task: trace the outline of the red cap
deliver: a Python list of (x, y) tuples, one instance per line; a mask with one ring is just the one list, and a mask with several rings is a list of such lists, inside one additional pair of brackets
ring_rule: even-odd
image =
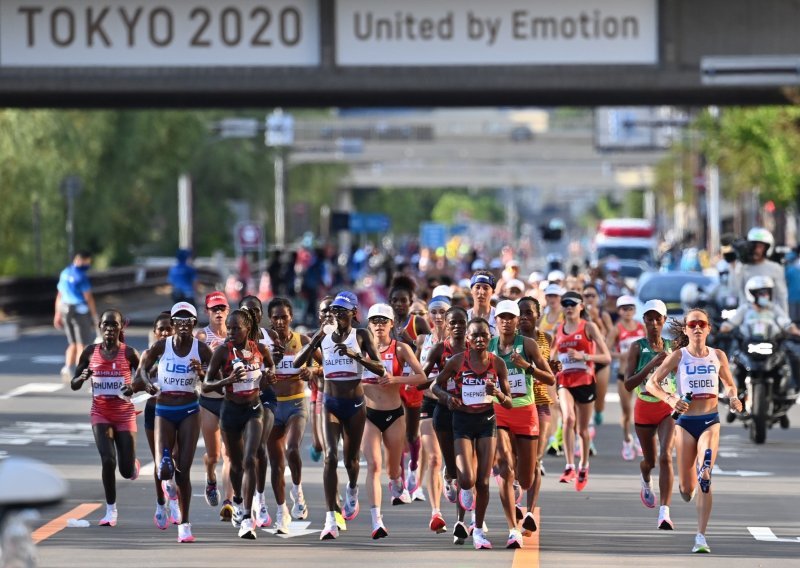
[(219, 291), (215, 291), (207, 295), (205, 299), (205, 304), (207, 308), (210, 308), (223, 305), (227, 307), (230, 306), (224, 293)]

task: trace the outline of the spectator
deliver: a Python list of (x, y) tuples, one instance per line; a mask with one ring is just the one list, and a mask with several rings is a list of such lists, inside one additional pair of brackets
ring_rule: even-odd
[(797, 246), (787, 257), (787, 262), (785, 270), (788, 292), (789, 316), (793, 322), (800, 322), (800, 246)]
[(171, 267), (168, 274), (168, 280), (172, 288), (172, 299), (173, 303), (186, 302), (194, 304), (196, 288), (197, 273), (195, 268), (191, 264), (191, 251), (186, 249), (178, 249), (176, 256), (176, 264)]
[(61, 371), (62, 378), (66, 381), (71, 380), (74, 374), (78, 358), (86, 346), (92, 342), (95, 332), (95, 324), (98, 320), (95, 302), (87, 273), (91, 266), (92, 260), (92, 254), (87, 251), (79, 251), (75, 256), (71, 265), (61, 271), (57, 288), (58, 292), (55, 303), (54, 326), (58, 329), (64, 329), (68, 341), (68, 345), (65, 353), (65, 363)]

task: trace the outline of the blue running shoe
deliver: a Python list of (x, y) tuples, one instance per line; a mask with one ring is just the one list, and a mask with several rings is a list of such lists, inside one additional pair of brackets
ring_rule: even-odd
[(310, 447), (310, 456), (313, 462), (319, 462), (321, 459), (322, 455), (322, 451), (316, 449), (313, 445), (311, 446)]
[[(712, 449), (706, 449), (702, 466), (698, 472), (698, 485), (703, 493), (709, 493), (711, 482), (711, 471)], [(706, 479), (706, 471), (708, 476)]]

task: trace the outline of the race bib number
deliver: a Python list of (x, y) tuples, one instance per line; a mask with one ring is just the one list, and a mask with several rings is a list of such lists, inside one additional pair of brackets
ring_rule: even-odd
[(468, 385), (462, 385), (462, 400), (466, 406), (470, 406), (484, 404), (492, 402), (492, 398), (486, 394), (486, 389), (485, 384), (481, 383), (482, 384)]
[(587, 363), (581, 360), (573, 359), (566, 353), (559, 353), (559, 361), (561, 362), (563, 371), (574, 370), (587, 370), (588, 368)]
[(124, 378), (120, 376), (113, 376), (99, 377), (93, 374), (92, 379), (92, 389), (94, 395), (103, 396), (118, 396), (125, 383)]
[(254, 390), (258, 390), (261, 376), (260, 369), (255, 371), (248, 371), (246, 375), (239, 381), (233, 383), (233, 393), (245, 392), (249, 392)]
[(299, 370), (294, 368), (293, 365), (295, 357), (294, 355), (284, 355), (284, 357), (277, 363), (276, 368), (276, 375), (283, 376), (293, 376), (298, 374)]
[(510, 374), (508, 377), (511, 395), (514, 397), (524, 396), (528, 394), (527, 388), (527, 384), (526, 379), (524, 374), (520, 373)]

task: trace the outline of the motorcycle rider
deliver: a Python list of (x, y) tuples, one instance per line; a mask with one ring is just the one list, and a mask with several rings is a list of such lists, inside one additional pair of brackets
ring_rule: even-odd
[(767, 229), (760, 227), (754, 227), (747, 233), (747, 241), (749, 245), (750, 259), (742, 258), (736, 269), (734, 282), (740, 298), (740, 305), (745, 305), (748, 300), (746, 292), (747, 284), (752, 277), (759, 276), (766, 276), (772, 278), (774, 291), (772, 295), (774, 304), (782, 309), (784, 314), (788, 314), (788, 297), (786, 280), (783, 267), (778, 263), (768, 259), (775, 247), (774, 237)]

